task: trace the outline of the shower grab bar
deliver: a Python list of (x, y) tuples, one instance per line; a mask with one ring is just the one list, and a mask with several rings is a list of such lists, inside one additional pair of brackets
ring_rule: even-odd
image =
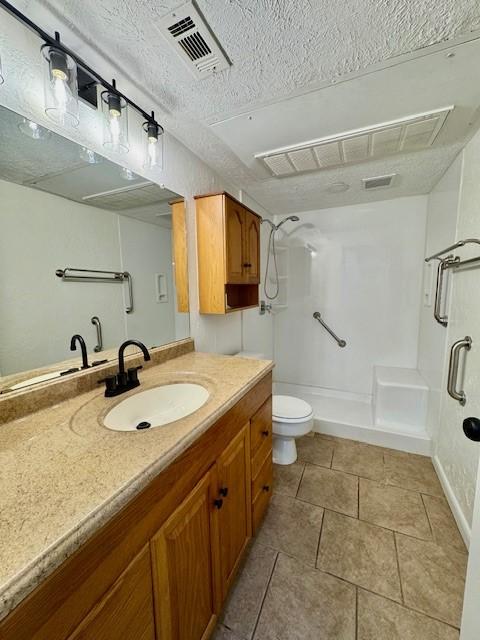
[[(134, 309), (133, 300), (133, 288), (131, 274), (128, 272), (108, 271), (89, 269), (84, 269), (68, 267), (64, 269), (57, 269), (55, 275), (64, 281), (87, 282), (101, 282), (105, 283), (120, 282), (127, 281), (128, 291), (128, 301), (125, 310), (127, 314), (131, 313)], [(82, 274), (103, 274), (101, 275), (80, 275)]]
[(466, 396), (464, 390), (457, 390), (457, 383), (459, 364), (459, 357), (460, 351), (463, 347), (467, 351), (471, 350), (472, 340), (470, 336), (465, 336), (465, 338), (457, 341), (453, 344), (450, 351), (449, 368), (448, 372), (447, 391), (450, 396), (455, 400), (457, 400), (463, 407), (466, 403)]
[(334, 339), (337, 342), (338, 346), (342, 348), (346, 346), (346, 341), (338, 337), (334, 332), (323, 320), (321, 316), (320, 312), (317, 311), (313, 313), (313, 318), (317, 320), (324, 328)]
[(454, 258), (452, 254), (440, 260), (437, 269), (437, 274), (434, 309), (434, 319), (440, 324), (445, 327), (448, 325), (448, 318), (447, 314), (442, 315), (441, 312), (443, 290), (444, 276), (445, 270), (453, 263), (457, 263), (460, 259), (457, 257)]
[(98, 352), (102, 351), (103, 347), (103, 344), (102, 329), (100, 320), (98, 316), (93, 316), (91, 319), (91, 323), (96, 327), (97, 339), (97, 344), (94, 348), (94, 352), (98, 353)]
[[(473, 238), (469, 238), (464, 240), (460, 240), (446, 248), (432, 255), (427, 258), (425, 258), (425, 262), (429, 262), (434, 259), (439, 257), (453, 250), (466, 245), (467, 244), (480, 244), (480, 239)], [(472, 259), (470, 260), (480, 260), (480, 257)]]

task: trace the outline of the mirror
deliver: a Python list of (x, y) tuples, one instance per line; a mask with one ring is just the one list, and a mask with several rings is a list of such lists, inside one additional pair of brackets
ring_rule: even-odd
[(0, 107), (0, 386), (3, 392), (77, 370), (82, 364), (80, 351), (70, 351), (70, 339), (79, 333), (85, 340), (91, 364), (115, 358), (120, 344), (128, 338), (137, 338), (150, 348), (190, 336), (185, 255), (176, 255), (175, 271), (181, 275), (179, 305), (174, 280), (172, 245), (177, 253), (185, 246), (184, 204), (181, 196), (157, 185), (64, 138), (25, 119), (12, 111)]

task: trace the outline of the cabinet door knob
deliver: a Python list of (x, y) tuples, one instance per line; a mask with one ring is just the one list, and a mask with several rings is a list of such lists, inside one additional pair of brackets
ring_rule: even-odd
[(219, 489), (219, 494), (224, 497), (227, 497), (228, 493), (228, 487), (223, 487)]
[(269, 430), (263, 430), (262, 433), (263, 436), (266, 437), (269, 435)]
[(219, 498), (221, 499), (215, 499), (213, 503), (216, 509), (221, 509), (223, 505), (223, 499)]
[(473, 417), (467, 417), (463, 422), (463, 430), (466, 436), (470, 439), (477, 442), (480, 441), (480, 419)]
[(249, 268), (253, 266), (252, 265), (251, 263), (243, 263), (243, 267), (245, 268)]
[(262, 489), (264, 490), (262, 491), (268, 492), (270, 490), (270, 486), (268, 485), (263, 485)]

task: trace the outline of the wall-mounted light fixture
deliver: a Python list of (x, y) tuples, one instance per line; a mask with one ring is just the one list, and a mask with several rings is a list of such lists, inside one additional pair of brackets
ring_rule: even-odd
[(35, 140), (42, 140), (50, 138), (51, 133), (49, 130), (26, 118), (22, 118), (24, 119), (18, 125), (19, 130), (25, 135)]
[(101, 95), (102, 109), (104, 118), (103, 137), (103, 145), (108, 148), (116, 151), (120, 153), (127, 153), (129, 149), (128, 132), (128, 104), (121, 94), (117, 93), (115, 80), (112, 80), (112, 90), (103, 91)]
[[(78, 126), (79, 122), (78, 90), (77, 79), (77, 66), (74, 59), (57, 46), (46, 44), (41, 47), (42, 56), (44, 63), (44, 87), (45, 113), (52, 120), (64, 126)], [(57, 31), (54, 38), (60, 46), (60, 38)]]
[[(154, 118), (154, 113), (149, 114), (124, 94), (118, 90), (114, 80), (111, 84), (62, 43), (58, 32), (52, 37), (6, 0), (0, 0), (0, 5), (11, 15), (38, 35), (45, 43), (41, 48), (44, 64), (45, 113), (53, 120), (64, 126), (77, 126), (79, 122), (79, 99), (98, 109), (96, 88), (101, 87), (101, 107), (104, 120), (104, 146), (121, 153), (125, 153), (129, 151), (128, 128), (128, 116), (129, 108), (137, 112), (144, 120), (143, 127), (147, 134), (147, 152), (145, 163), (147, 167), (161, 167), (163, 163), (163, 129)], [(4, 78), (0, 62), (0, 85)]]
[(146, 134), (146, 140), (145, 159), (144, 164), (145, 168), (152, 168), (156, 166), (162, 168), (163, 168), (163, 129), (155, 120), (153, 110), (151, 116), (151, 120), (147, 121), (143, 124), (143, 128)]

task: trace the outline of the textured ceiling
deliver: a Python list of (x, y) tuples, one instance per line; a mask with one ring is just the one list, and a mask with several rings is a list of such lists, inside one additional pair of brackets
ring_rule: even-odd
[[(180, 4), (182, 0), (129, 0), (123, 3), (116, 0), (36, 0), (19, 0), (14, 4), (32, 15), (36, 5), (43, 5), (54, 12), (56, 24), (43, 25), (51, 31), (64, 23), (112, 64), (112, 76), (118, 68), (163, 109), (162, 123), (218, 172), (250, 193), (268, 209), (274, 212), (291, 210), (291, 193), (300, 190), (312, 200), (317, 198), (316, 206), (332, 206), (324, 203), (323, 175), (302, 176), (288, 181), (259, 182), (230, 149), (215, 136), (208, 124), (273, 100), (280, 100), (296, 92), (334, 81), (353, 73), (365, 71), (382, 62), (480, 29), (480, 6), (477, 0), (355, 0), (349, 3), (332, 0), (198, 0), (197, 4), (232, 62), (232, 68), (202, 81), (195, 80), (172, 49), (166, 44), (155, 28), (155, 21)], [(409, 160), (408, 164), (415, 180), (405, 179), (397, 188), (399, 195), (429, 191), (434, 175), (430, 173), (421, 184)], [(453, 148), (433, 160), (440, 176), (455, 153)], [(329, 181), (349, 180), (345, 170), (336, 170)], [(335, 204), (346, 204), (345, 196), (336, 196)], [(390, 163), (384, 166), (380, 173), (391, 171)]]

